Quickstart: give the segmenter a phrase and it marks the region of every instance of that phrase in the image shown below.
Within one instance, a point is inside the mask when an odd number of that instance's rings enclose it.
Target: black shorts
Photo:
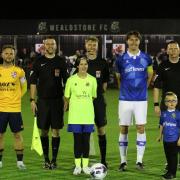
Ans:
[[[94,103],[95,119],[95,123],[98,128],[105,126],[107,124],[106,111],[106,103],[103,95],[100,95],[102,96],[98,96],[95,100],[94,98]]]
[[[37,125],[39,129],[49,130],[50,126],[51,128],[52,129],[62,129],[64,125],[63,117],[64,113],[64,103],[63,99],[38,99],[37,104],[38,111],[37,112]]]
[[[20,112],[0,112],[0,133],[2,133],[6,132],[7,126],[9,122],[9,124],[10,128],[13,133],[15,133],[19,132],[24,129],[23,124],[22,117]]]

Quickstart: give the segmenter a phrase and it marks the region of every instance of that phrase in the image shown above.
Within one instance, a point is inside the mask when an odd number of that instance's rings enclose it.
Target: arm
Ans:
[[[30,87],[30,95],[31,109],[34,115],[35,115],[37,111],[37,107],[35,99],[37,91],[36,85],[35,84],[31,84]]]
[[[164,126],[160,125],[159,135],[157,139],[158,143],[159,142],[162,140],[163,132],[163,127]]]
[[[69,109],[69,98],[64,97],[64,111],[68,111]]]
[[[153,67],[152,66],[148,66],[147,70],[148,74],[148,78],[147,82],[148,88],[150,84],[153,76]]]
[[[24,70],[21,69],[20,75],[20,79],[21,91],[21,96],[22,98],[27,91],[27,80],[26,79]]]
[[[159,102],[159,91],[161,91],[157,88],[154,88],[153,91],[153,96],[154,102],[159,104],[157,104],[154,104],[154,110],[156,115],[159,116],[160,116],[161,111],[159,105],[160,104],[158,102]]]

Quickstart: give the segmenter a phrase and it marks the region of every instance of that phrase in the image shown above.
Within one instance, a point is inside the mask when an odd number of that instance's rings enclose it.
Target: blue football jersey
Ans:
[[[116,68],[118,72],[119,74],[120,72],[120,93],[119,98],[120,100],[131,101],[146,101],[147,99],[147,80],[148,78],[147,67],[151,65],[152,64],[152,60],[149,55],[140,51],[139,52],[136,56],[131,55],[129,52],[124,53],[121,57],[120,55],[116,60]]]
[[[171,112],[167,110],[168,111],[163,111],[161,114],[160,121],[160,125],[164,126],[163,127],[163,141],[168,142],[172,142],[177,141],[179,137],[180,121],[180,111],[176,110],[175,111],[171,111]]]

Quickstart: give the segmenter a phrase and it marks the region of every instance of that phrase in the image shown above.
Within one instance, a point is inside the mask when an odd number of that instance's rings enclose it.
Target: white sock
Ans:
[[[121,134],[120,132],[119,139],[119,148],[121,160],[121,163],[127,162],[127,156],[128,142],[128,135],[126,134]]]
[[[143,134],[137,133],[137,144],[136,142],[137,146],[136,145],[137,149],[137,159],[136,163],[140,162],[141,164],[142,162],[142,160],[144,155],[146,140],[146,133],[144,132]]]

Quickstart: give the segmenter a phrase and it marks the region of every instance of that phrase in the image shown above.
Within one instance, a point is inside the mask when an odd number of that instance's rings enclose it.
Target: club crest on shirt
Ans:
[[[12,78],[16,78],[17,76],[17,72],[12,72],[11,74]]]
[[[176,118],[176,114],[174,113],[172,113],[172,117],[175,119]]]
[[[77,86],[77,83],[73,84],[76,86]]]
[[[60,73],[60,69],[55,69],[55,77],[59,77]]]
[[[101,76],[101,71],[96,71],[96,78],[100,78]]]
[[[86,84],[86,86],[89,86],[90,85],[88,81]]]

